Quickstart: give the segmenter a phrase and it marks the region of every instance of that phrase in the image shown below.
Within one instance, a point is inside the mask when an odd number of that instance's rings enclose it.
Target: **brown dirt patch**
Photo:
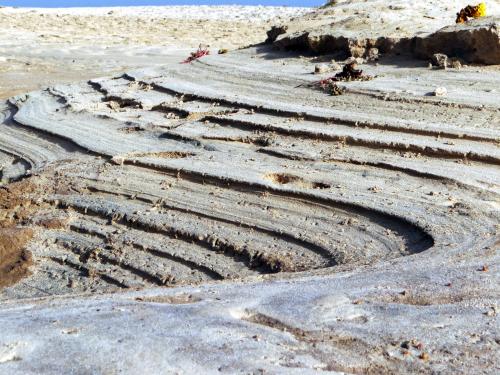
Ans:
[[[275,184],[286,185],[292,185],[303,188],[314,189],[326,189],[330,188],[330,185],[320,182],[314,182],[305,180],[300,177],[288,174],[278,173],[269,173],[264,176],[264,178],[270,181]]]
[[[32,257],[30,252],[24,249],[34,234],[32,229],[26,228],[17,228],[16,226],[25,222],[31,217],[36,207],[29,196],[35,191],[36,186],[28,180],[24,180],[0,188],[0,289],[13,284],[29,274],[29,268],[32,264]]]
[[[142,297],[138,297],[135,299],[136,301],[154,303],[178,304],[185,304],[196,303],[202,300],[198,297],[194,296],[191,294],[181,294],[173,296],[162,296]]]
[[[34,208],[32,204],[32,199],[28,196],[35,191],[35,185],[29,180],[22,180],[24,181],[16,182],[4,187],[0,187],[0,227],[3,228],[14,227],[31,216]]]
[[[0,230],[0,288],[2,288],[13,284],[29,274],[29,268],[32,263],[31,253],[24,248],[33,236],[33,231],[28,228],[4,228]]]
[[[43,228],[48,229],[64,229],[68,227],[69,219],[70,218],[42,218],[42,219],[34,221],[34,224]]]

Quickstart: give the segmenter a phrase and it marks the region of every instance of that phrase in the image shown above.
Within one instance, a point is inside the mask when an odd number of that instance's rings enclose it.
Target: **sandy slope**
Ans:
[[[311,10],[303,8],[257,7],[153,7],[42,9],[0,8],[0,97],[5,97],[39,88],[55,82],[71,81],[90,78],[147,65],[163,64],[170,55],[178,53],[185,55],[201,43],[211,45],[215,53],[220,48],[233,49],[262,41],[271,23],[277,21],[284,22],[291,17],[300,15]]]
[[[348,38],[372,38],[380,36],[391,37],[405,37],[433,32],[443,27],[454,23],[458,11],[468,5],[477,3],[464,0],[450,0],[446,1],[434,0],[415,1],[397,0],[388,1],[384,0],[336,0],[334,6],[326,7],[318,11],[304,15],[291,22],[285,22],[289,27],[288,33],[302,32],[308,29],[322,30],[333,35],[341,35]],[[500,3],[496,0],[486,1],[488,16],[500,16]]]

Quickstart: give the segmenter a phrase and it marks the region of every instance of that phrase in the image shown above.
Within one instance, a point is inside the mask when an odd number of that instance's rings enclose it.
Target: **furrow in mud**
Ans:
[[[199,252],[208,256],[197,256],[197,253],[193,251],[183,251],[181,241],[166,241],[166,237],[149,232],[147,232],[147,240],[145,240],[146,234],[141,231],[125,226],[121,226],[116,223],[110,228],[103,222],[96,221],[94,217],[94,221],[82,220],[75,220],[71,225],[71,229],[79,233],[96,236],[102,238],[107,246],[121,247],[131,246],[135,251],[148,253],[156,257],[165,259],[174,263],[178,263],[192,271],[194,271],[204,274],[205,278],[216,280],[220,280],[226,277],[228,278],[236,276],[227,273],[217,267],[217,262],[211,262],[211,253],[205,252],[201,248]]]
[[[408,113],[418,110],[420,115],[401,119],[397,114],[401,102],[387,102],[385,98],[375,99],[366,104],[363,111],[345,111],[339,108],[355,106],[360,98],[354,94],[335,98],[339,105],[332,108],[322,93],[309,89],[303,89],[291,85],[275,87],[272,80],[278,79],[275,74],[267,71],[264,85],[248,77],[258,72],[259,66],[242,73],[226,73],[224,82],[207,81],[203,84],[192,80],[192,74],[186,74],[182,71],[174,70],[173,77],[164,80],[156,78],[150,79],[148,75],[140,72],[123,75],[125,79],[151,85],[157,90],[172,96],[182,97],[188,100],[197,100],[203,102],[217,102],[229,106],[249,109],[262,114],[303,118],[309,121],[328,122],[354,127],[362,127],[420,135],[436,136],[494,142],[498,141],[500,135],[494,124],[488,123],[487,119],[494,119],[497,109],[493,107],[488,109],[483,106],[479,109],[485,119],[479,122],[485,129],[479,128],[476,124],[468,123],[464,126],[462,124],[467,114],[478,112],[478,108],[460,109],[464,116],[455,123],[446,115],[436,114],[435,104],[429,102],[430,108],[422,108],[423,103],[417,102],[407,108]],[[206,70],[211,71],[210,67],[193,64],[190,69],[207,74]],[[304,96],[314,102],[316,106],[308,106],[295,98]],[[262,97],[273,95],[273,101],[261,100],[254,92],[260,92]],[[234,95],[231,86],[238,86],[238,94]],[[219,86],[218,91],[214,91],[211,86]],[[376,111],[382,107],[385,111]],[[418,120],[421,115],[424,121]],[[269,92],[263,91],[269,88]]]
[[[91,213],[128,226],[139,228],[145,231],[161,234],[188,242],[195,243],[213,250],[222,252],[227,256],[245,264],[252,269],[259,269],[263,272],[294,271],[299,263],[308,268],[328,265],[328,260],[321,260],[307,259],[299,249],[294,249],[293,244],[279,244],[275,246],[290,255],[296,254],[296,263],[263,250],[262,244],[266,241],[262,233],[257,237],[250,233],[244,234],[244,228],[231,225],[219,225],[219,233],[211,233],[210,228],[217,227],[217,221],[197,219],[190,215],[176,215],[160,212],[150,212],[148,206],[136,204],[128,204],[124,207],[119,207],[115,200],[108,199],[104,200],[100,199],[96,202],[91,200],[82,200],[76,197],[64,197],[57,197],[61,204],[76,208],[80,211]],[[147,218],[135,212],[148,212]],[[100,205],[107,207],[103,210],[99,209]],[[272,243],[271,237],[267,241]],[[304,258],[299,260],[300,255]]]
[[[403,136],[399,135],[393,138],[388,137],[386,133],[371,131],[365,129],[353,131],[342,129],[342,125],[331,125],[323,124],[316,126],[309,124],[305,125],[300,122],[291,120],[292,124],[282,124],[271,121],[267,122],[251,122],[243,120],[244,116],[236,116],[220,116],[206,117],[206,120],[223,125],[227,125],[242,129],[258,130],[309,139],[320,139],[326,142],[341,142],[347,145],[359,146],[376,149],[387,149],[395,151],[411,152],[438,158],[468,159],[496,165],[500,164],[500,159],[498,151],[498,146],[472,142],[467,142],[467,148],[454,147],[457,141],[452,141],[445,138],[438,141],[417,136],[405,140]],[[446,148],[446,144],[454,146]]]

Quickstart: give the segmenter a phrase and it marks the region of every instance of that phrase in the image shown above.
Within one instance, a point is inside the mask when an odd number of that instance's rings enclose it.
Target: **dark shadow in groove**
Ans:
[[[319,159],[297,156],[279,152],[280,151],[261,148],[255,151],[261,153],[282,159],[291,160],[311,161],[316,162],[349,164],[361,166],[365,166],[385,170],[389,170],[406,174],[413,177],[431,179],[431,180],[442,181],[450,183],[459,184],[459,182],[449,178],[433,174],[410,169],[409,168],[401,167],[384,162],[377,162],[361,161],[350,158],[348,159]],[[469,186],[463,185],[464,188]]]
[[[252,185],[246,184],[244,182],[232,179],[222,179],[216,176],[201,173],[194,171],[179,170],[163,166],[156,166],[143,163],[139,161],[130,162],[126,161],[125,164],[157,171],[175,177],[181,178],[192,182],[204,184],[209,184],[220,187],[254,194],[259,191],[264,192],[268,192],[278,196],[299,200],[309,204],[316,204],[326,207],[340,209],[347,212],[363,216],[367,219],[381,226],[391,230],[404,239],[408,251],[412,254],[419,253],[428,249],[435,245],[433,237],[417,224],[413,223],[406,218],[379,211],[376,209],[371,209],[355,203],[348,203],[335,200],[332,198],[322,197],[306,192],[288,190],[283,188],[275,188],[262,184],[256,183]]]
[[[124,263],[113,259],[104,254],[99,254],[99,262],[102,264],[110,264],[114,266],[118,267],[129,272],[134,275],[138,276],[144,280],[158,286],[164,286],[167,284],[157,277],[144,270],[142,270],[129,264]],[[72,242],[67,240],[59,239],[58,243],[72,252],[76,255],[82,255],[82,253],[78,251],[76,246]]]
[[[122,217],[116,218],[113,221],[119,224],[143,231],[164,235],[176,240],[180,240],[190,244],[194,243],[207,250],[217,252],[225,256],[230,258],[234,261],[242,263],[248,268],[257,272],[265,274],[272,273],[276,273],[279,271],[271,269],[269,265],[254,258],[249,254],[239,252],[227,244],[221,244],[220,248],[215,248],[206,241],[198,239],[196,236],[173,230],[166,230],[155,227],[147,226],[137,221],[133,222],[126,219],[126,214]],[[89,207],[83,208],[68,204],[59,203],[59,208],[65,208],[70,207],[83,215],[94,216],[103,219],[110,219],[110,217]]]
[[[162,207],[179,212],[185,213],[232,225],[256,231],[273,237],[278,236],[285,241],[297,245],[314,253],[320,256],[328,262],[323,268],[330,267],[338,265],[332,257],[332,253],[326,249],[313,243],[295,237],[285,232],[277,233],[272,230],[224,218],[197,211],[179,207],[162,202]],[[118,193],[112,193],[88,186],[88,190],[93,192],[104,193],[114,195],[122,195]],[[144,198],[136,197],[137,200],[150,204],[154,204],[155,202]]]
[[[203,146],[202,142],[195,138],[186,137],[181,135],[170,132],[164,132],[157,137],[160,139],[165,139],[172,140],[190,145],[201,148]]]
[[[215,280],[223,280],[224,278],[221,274],[209,268],[204,266],[188,260],[156,249],[146,248],[134,242],[134,243],[127,244],[138,250],[149,253],[155,256],[173,261],[183,265],[191,269],[194,269],[198,271]],[[99,237],[107,241],[109,237],[105,235],[92,230],[88,230],[84,228],[80,228],[70,224],[70,229],[78,233],[92,235]],[[125,245],[121,240],[120,242]]]
[[[500,165],[500,159],[494,156],[490,155],[477,154],[473,152],[465,154],[459,151],[443,149],[436,149],[432,147],[425,146],[425,147],[403,143],[364,140],[350,135],[345,136],[321,133],[316,133],[305,130],[295,129],[288,129],[255,123],[248,121],[208,115],[204,119],[221,126],[227,126],[241,130],[256,130],[270,132],[292,137],[302,137],[308,139],[335,142],[342,142],[348,145],[362,147],[379,150],[390,149],[395,151],[414,152],[430,157],[444,159],[456,159],[460,160],[464,159],[481,162],[487,164]]]
[[[252,110],[256,113],[283,117],[300,118],[313,122],[318,122],[323,124],[333,122],[337,124],[352,127],[364,127],[372,129],[383,130],[391,132],[402,133],[434,137],[438,136],[453,139],[461,139],[495,144],[496,140],[479,136],[463,134],[457,134],[441,131],[429,130],[423,129],[407,128],[386,124],[380,124],[371,122],[345,119],[334,117],[322,116],[298,112],[282,110],[275,108],[267,108],[263,106],[257,106],[239,101],[233,101],[228,99],[207,97],[200,95],[183,93],[154,83],[150,83],[154,90],[176,96],[183,96],[186,100],[207,103],[217,102],[226,106]],[[135,78],[127,74],[120,77],[135,82]],[[137,81],[140,82],[147,84],[141,81]]]
[[[48,257],[53,261],[63,266],[66,265],[78,271],[82,271],[86,273],[87,278],[89,276],[90,270],[82,265],[73,262],[66,259],[60,259],[56,257]],[[123,283],[108,275],[97,272],[96,274],[104,281],[109,284],[111,284],[121,288],[126,289],[130,287]]]

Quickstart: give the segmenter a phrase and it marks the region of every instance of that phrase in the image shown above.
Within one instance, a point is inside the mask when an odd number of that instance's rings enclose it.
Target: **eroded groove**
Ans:
[[[126,244],[136,249],[141,251],[146,252],[158,257],[167,259],[183,265],[199,272],[203,273],[207,276],[214,280],[223,280],[224,276],[220,273],[205,266],[172,254],[162,251],[148,247],[142,244],[133,242],[133,243]],[[75,231],[79,233],[97,236],[109,242],[109,237],[103,234],[89,228],[84,228],[81,226],[71,225],[70,228]],[[126,245],[123,241],[119,241],[122,247]],[[148,231],[144,233],[147,235]],[[142,230],[139,227],[138,230]]]
[[[278,236],[285,241],[298,245],[305,249],[313,252],[325,259],[329,267],[336,265],[335,261],[330,257],[332,256],[331,252],[326,249],[311,242],[300,239],[295,237],[291,234],[283,232],[278,233],[272,230],[257,226],[251,225],[241,221],[237,222],[228,218],[225,218],[200,211],[182,208],[161,200],[161,197],[156,197],[156,200],[138,197],[133,198],[139,200],[152,204],[157,204],[161,202],[160,206],[167,209],[198,216],[234,226],[250,229],[257,232],[271,236]],[[89,190],[94,192],[110,194],[119,196],[123,196],[123,193],[115,193],[93,187],[89,187]],[[131,198],[130,194],[127,198]]]
[[[123,289],[129,288],[129,286],[118,280],[117,280],[110,276],[101,272],[92,272],[90,268],[84,266],[84,265],[73,262],[69,260],[56,257],[50,257],[51,260],[63,266],[68,266],[78,271],[82,271],[86,273],[88,277],[92,277],[91,275],[98,277],[109,284],[116,286]]]
[[[343,163],[376,168],[384,170],[389,170],[403,173],[407,175],[424,179],[428,179],[456,184],[460,184],[460,182],[440,175],[420,171],[413,169],[402,167],[388,163],[382,162],[372,162],[360,160],[350,159],[331,158],[327,159],[318,159],[302,157],[287,154],[276,150],[271,150],[263,148],[256,150],[258,152],[270,155],[279,158],[293,160],[314,161],[338,163]],[[470,188],[469,186],[463,185],[463,188]]]
[[[318,116],[304,112],[300,112],[286,111],[270,107],[258,106],[239,101],[234,101],[221,98],[200,95],[178,91],[167,87],[166,86],[139,80],[138,82],[145,84],[151,84],[152,88],[160,92],[164,92],[176,96],[181,96],[191,101],[195,100],[206,103],[211,103],[215,101],[231,107],[250,110],[255,113],[272,115],[280,117],[300,118],[309,121],[323,124],[334,123],[355,128],[366,128],[413,135],[419,135],[433,137],[441,137],[453,139],[464,139],[495,144],[499,141],[490,138],[465,134],[459,134],[451,132],[420,129],[382,124],[367,121],[349,120],[344,118],[324,116]],[[133,81],[137,80],[133,77],[126,74],[121,77]]]
[[[131,264],[126,261],[107,255],[103,252],[99,252],[96,256],[96,261],[103,263],[107,263],[121,268],[141,278],[149,283],[160,286],[170,284],[174,281],[170,275],[163,275],[159,277],[150,273]],[[84,263],[86,258],[91,253],[97,250],[93,247],[87,248],[75,243],[71,240],[66,240],[59,237],[56,242],[80,257]]]
[[[311,204],[316,204],[339,209],[359,214],[382,225],[396,232],[401,236],[405,236],[397,226],[397,222],[409,227],[408,231],[416,231],[420,232],[422,239],[421,244],[415,248],[413,252],[417,253],[425,250],[433,246],[434,241],[431,235],[424,230],[405,218],[393,216],[376,210],[372,210],[362,206],[352,203],[343,202],[332,198],[321,197],[315,194],[270,186],[256,183],[249,185],[241,181],[235,180],[230,178],[222,179],[217,176],[206,174],[202,174],[195,171],[182,171],[176,170],[166,167],[159,167],[137,161],[131,162],[126,161],[125,164],[151,169],[194,182],[204,184],[208,183],[217,186],[223,186],[227,188],[236,189],[243,191],[252,191],[259,190],[263,192],[267,191],[278,196],[303,200]]]
[[[126,214],[116,213],[112,216],[88,206],[82,207],[71,204],[59,202],[59,208],[65,208],[70,207],[85,215],[91,214],[105,219],[109,219],[122,225],[148,232],[165,235],[171,238],[181,240],[188,243],[192,243],[210,250],[223,253],[224,255],[244,264],[249,268],[264,273],[273,273],[281,271],[279,263],[273,267],[268,264],[262,259],[246,252],[245,249],[237,249],[228,243],[222,242],[217,239],[208,238],[204,240],[200,240],[194,235],[187,232],[173,229],[165,229],[153,226],[149,226],[133,217],[130,217]]]
[[[422,146],[393,142],[386,142],[360,139],[353,136],[336,135],[323,133],[316,133],[302,130],[286,129],[278,126],[268,125],[264,125],[235,119],[223,118],[216,116],[205,116],[206,120],[222,125],[236,126],[244,130],[252,129],[266,131],[270,131],[287,136],[300,137],[308,139],[343,143],[350,146],[360,146],[375,149],[388,149],[396,151],[414,152],[431,157],[443,159],[464,159],[477,161],[496,165],[500,164],[500,159],[494,156],[476,153],[471,151],[465,153],[458,151],[443,149],[434,149],[434,147]]]

